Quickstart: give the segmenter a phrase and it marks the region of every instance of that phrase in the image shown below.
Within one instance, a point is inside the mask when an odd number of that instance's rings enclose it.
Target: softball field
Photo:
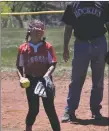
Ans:
[[[2,131],[23,131],[25,128],[25,119],[28,109],[25,92],[25,90],[20,88],[18,78],[16,73],[10,73],[6,72],[1,74],[2,78],[1,80],[2,96]],[[108,80],[109,79],[105,78],[104,95],[102,103],[103,107],[101,111],[102,113],[106,118],[102,120],[95,120],[91,119],[91,113],[89,108],[89,104],[91,87],[91,79],[88,75],[84,85],[81,96],[81,101],[78,109],[76,112],[78,119],[78,121],[74,123],[61,123],[61,129],[63,131],[108,131],[109,126],[108,111]],[[54,82],[56,86],[56,93],[55,102],[55,106],[60,122],[61,122],[61,118],[64,112],[64,108],[66,103],[66,99],[68,90],[68,85],[70,81],[70,80],[66,73],[63,77],[54,77]],[[33,131],[51,131],[51,128],[43,107],[41,100],[40,102],[40,111],[38,115],[35,123],[33,127]]]

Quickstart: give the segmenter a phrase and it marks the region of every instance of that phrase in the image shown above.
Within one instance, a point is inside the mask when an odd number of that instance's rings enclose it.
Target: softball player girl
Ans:
[[[37,114],[38,116],[39,110],[39,96],[35,94],[34,95],[34,90],[39,80],[43,82],[43,77],[47,76],[51,76],[49,77],[52,78],[52,74],[55,68],[57,62],[56,57],[56,55],[53,47],[50,43],[46,42],[44,38],[43,37],[45,28],[44,24],[40,21],[39,20],[35,20],[31,22],[30,22],[27,33],[26,38],[26,42],[21,45],[20,46],[18,52],[17,61],[16,63],[17,67],[20,80],[24,77],[29,79],[30,83],[30,87],[26,88],[26,92],[28,103],[29,108],[28,113],[26,119],[26,131],[32,131],[32,125],[34,124]],[[60,131],[60,124],[55,110],[54,103],[54,98],[51,96],[44,98],[42,96],[42,99],[45,111],[49,119],[53,131]],[[21,74],[22,77],[20,77]]]

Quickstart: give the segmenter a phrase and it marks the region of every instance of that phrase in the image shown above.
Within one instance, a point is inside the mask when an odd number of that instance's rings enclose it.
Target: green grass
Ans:
[[[15,67],[16,62],[17,50],[18,46],[24,42],[25,40],[26,30],[22,29],[2,29],[2,34],[1,32],[2,37],[1,44],[2,50],[1,54],[2,54],[1,60],[2,64],[1,65],[2,71],[15,71],[16,69],[16,65]],[[74,39],[73,35],[70,41],[69,48],[70,46],[70,60],[66,64],[63,60],[63,55],[62,57],[63,49],[63,39],[64,27],[60,27],[62,28],[51,28],[47,29],[46,34],[47,41],[49,41],[54,47],[56,51],[58,61],[57,68],[55,72],[56,75],[63,75],[65,71],[69,74],[71,70],[71,64],[73,53],[73,45]],[[88,73],[89,75],[90,73],[90,68]],[[107,74],[107,71],[106,72]]]
[[[24,42],[25,38],[26,31],[22,29],[4,29],[2,32],[2,45],[1,43],[2,49],[2,71],[8,70],[13,71],[11,70],[15,70],[16,67],[15,66],[17,53],[17,49],[20,44]],[[63,47],[63,36],[64,28],[54,28],[52,29],[47,29],[46,33],[46,37],[47,41],[49,41],[54,47],[56,51],[58,62],[57,69],[58,69],[60,70],[56,72],[58,73],[59,75],[61,71],[66,69],[66,71],[68,66],[70,69],[71,62],[71,58],[70,61],[66,64],[64,63],[62,55],[63,49],[62,51]],[[73,40],[71,40],[70,43],[70,49],[72,48],[72,44],[71,44]],[[72,56],[72,52],[70,52],[71,57]]]

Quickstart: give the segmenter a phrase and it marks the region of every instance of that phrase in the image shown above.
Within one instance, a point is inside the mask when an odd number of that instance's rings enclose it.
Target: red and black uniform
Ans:
[[[31,76],[41,77],[44,76],[44,75],[47,71],[51,64],[56,63],[57,63],[56,55],[54,49],[50,43],[46,42],[47,43],[40,42],[36,45],[31,44],[33,43],[27,43],[29,44],[25,43],[23,44],[19,47],[19,51],[17,61],[17,66],[23,66],[25,69],[25,74]]]
[[[26,89],[26,92],[28,101],[29,109],[26,119],[26,125],[31,126],[34,124],[36,117],[39,111],[39,96],[35,95],[34,92],[35,87],[37,84],[37,83],[39,80],[43,82],[43,77],[49,68],[52,64],[56,64],[57,62],[56,55],[53,47],[50,43],[41,41],[36,45],[32,44],[31,42],[25,43],[24,43],[21,45],[20,45],[17,58],[16,66],[18,67],[22,67],[24,68],[24,72],[26,75],[26,76],[30,81],[30,87]],[[53,131],[60,131],[60,126],[58,118],[56,114],[55,108],[54,105],[53,97],[51,96],[50,98],[50,96],[46,98],[42,98],[43,104],[47,115],[50,121],[51,125],[53,129]]]

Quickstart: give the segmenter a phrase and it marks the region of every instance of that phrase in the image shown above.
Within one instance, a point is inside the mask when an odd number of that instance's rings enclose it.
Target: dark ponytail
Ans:
[[[25,40],[26,40],[27,43],[28,41],[28,39],[30,35],[30,32],[27,32]]]
[[[46,37],[43,37],[42,42],[45,43],[46,39]]]

